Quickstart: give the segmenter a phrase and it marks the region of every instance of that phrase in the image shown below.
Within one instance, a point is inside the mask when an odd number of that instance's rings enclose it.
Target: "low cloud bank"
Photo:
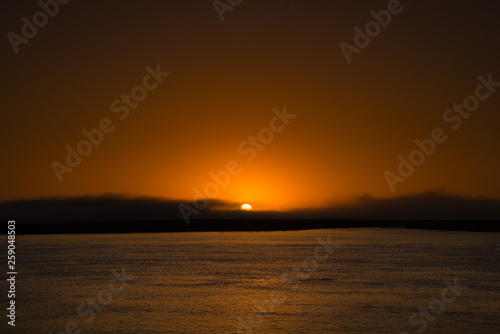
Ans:
[[[305,209],[286,212],[243,212],[239,210],[239,203],[230,202],[221,200],[211,200],[209,206],[199,214],[199,219],[322,219],[332,218],[365,219],[426,220],[500,220],[500,200],[481,198],[471,198],[455,195],[428,192],[422,194],[386,199],[381,199],[365,196],[354,199],[346,204],[338,204],[319,209]],[[3,221],[13,219],[19,222],[69,222],[106,221],[149,220],[163,220],[182,219],[178,206],[182,203],[190,204],[190,201],[174,200],[144,197],[135,198],[116,195],[103,195],[101,196],[86,196],[66,198],[46,198],[6,201],[0,203],[0,216]]]

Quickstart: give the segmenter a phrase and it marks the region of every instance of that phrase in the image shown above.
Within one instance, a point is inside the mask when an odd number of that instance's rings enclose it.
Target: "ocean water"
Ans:
[[[17,236],[16,329],[6,325],[6,316],[0,328],[6,333],[239,333],[500,333],[500,234],[382,229],[334,229],[284,232],[234,232]]]

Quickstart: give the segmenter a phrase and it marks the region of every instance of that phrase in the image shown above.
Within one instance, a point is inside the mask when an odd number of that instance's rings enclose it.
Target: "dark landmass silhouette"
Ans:
[[[112,222],[86,222],[32,223],[16,223],[16,234],[77,234],[100,233],[146,233],[169,232],[246,231],[275,231],[346,228],[394,228],[467,231],[488,232],[500,232],[500,221],[412,221],[408,222],[389,220],[326,220],[248,220],[244,219],[234,220],[221,219],[215,220],[207,219],[193,220],[188,226],[183,220],[161,221],[134,221]]]

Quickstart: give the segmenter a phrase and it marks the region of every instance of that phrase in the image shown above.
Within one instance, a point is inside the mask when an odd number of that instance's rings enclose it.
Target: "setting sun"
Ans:
[[[248,204],[244,204],[241,206],[241,210],[247,211],[251,211],[252,210],[252,206]]]

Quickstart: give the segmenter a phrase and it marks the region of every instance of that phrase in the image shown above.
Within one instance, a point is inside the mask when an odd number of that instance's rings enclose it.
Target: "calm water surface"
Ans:
[[[14,333],[65,333],[65,325],[76,326],[74,333],[237,333],[238,325],[243,333],[412,333],[500,333],[500,234],[456,232],[416,231],[385,229],[336,229],[286,232],[253,232],[85,235],[20,236],[17,240],[17,319]],[[312,257],[319,244],[316,238],[328,239],[340,245],[330,254],[321,249],[320,255],[329,259],[315,263],[310,258],[306,263],[310,271],[301,271],[303,276],[293,273],[293,266],[300,269],[305,259]],[[114,280],[115,293],[108,292],[113,270],[133,277],[125,287]],[[456,296],[449,290],[444,304],[441,294],[447,286],[444,281],[454,282],[455,276],[466,288],[457,290]],[[436,313],[415,314],[410,325],[409,317],[421,308],[428,309],[431,302]],[[291,282],[282,276],[286,271],[295,281]],[[93,310],[89,304],[95,303]]]

